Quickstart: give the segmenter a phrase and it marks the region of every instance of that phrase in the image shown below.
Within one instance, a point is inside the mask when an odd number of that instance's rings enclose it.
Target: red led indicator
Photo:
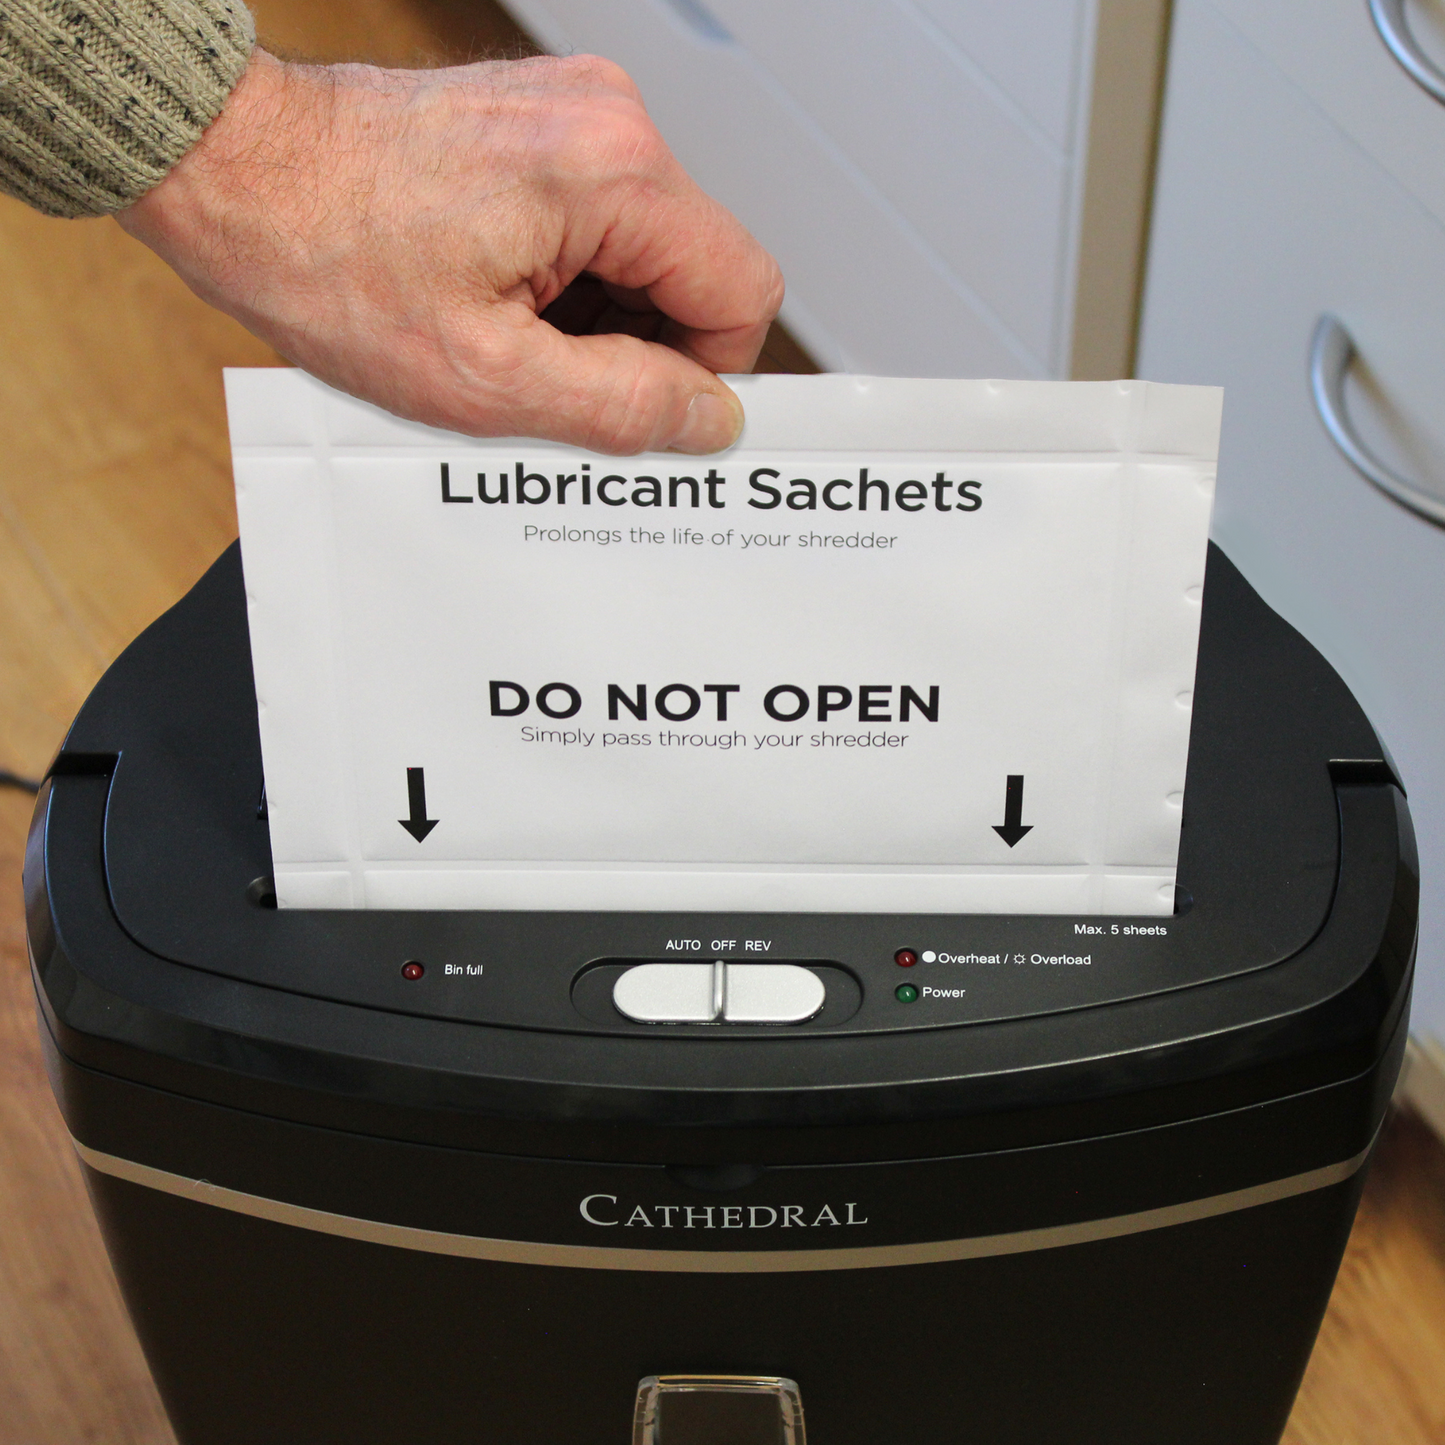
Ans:
[[[917,955],[913,950],[904,948],[897,951],[894,956],[896,964],[901,967],[913,967],[918,961]]]
[[[401,971],[404,978],[408,980],[416,980],[422,978],[425,972],[424,965],[417,961],[410,961],[404,964]]]

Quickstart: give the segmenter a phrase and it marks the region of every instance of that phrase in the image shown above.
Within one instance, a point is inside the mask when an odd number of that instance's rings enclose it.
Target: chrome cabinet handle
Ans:
[[[1445,103],[1445,73],[1425,54],[1411,31],[1405,11],[1405,0],[1369,0],[1370,15],[1382,40],[1400,66],[1428,93],[1438,101]]]
[[[1367,481],[1405,508],[1437,525],[1445,526],[1445,499],[1398,475],[1372,455],[1354,429],[1347,412],[1344,393],[1346,376],[1357,351],[1351,335],[1336,317],[1325,313],[1318,321],[1311,344],[1309,370],[1311,392],[1319,419],[1338,450]]]

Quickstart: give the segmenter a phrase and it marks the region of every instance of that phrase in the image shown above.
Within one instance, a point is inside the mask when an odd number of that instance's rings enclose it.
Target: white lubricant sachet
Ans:
[[[665,454],[619,459],[522,439],[481,441],[405,423],[293,370],[236,370],[226,378],[277,897],[280,907],[1161,914],[1172,908],[1221,399],[1216,389],[1148,384],[921,380],[772,376],[733,379],[749,417],[740,443],[710,459]]]

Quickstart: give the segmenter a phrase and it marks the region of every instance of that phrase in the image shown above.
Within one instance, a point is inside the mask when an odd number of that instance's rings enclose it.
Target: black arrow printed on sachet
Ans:
[[[407,767],[407,783],[410,818],[397,820],[420,844],[437,824],[438,820],[427,818],[424,767]]]
[[[1025,825],[1021,823],[1023,805],[1024,775],[1006,775],[1005,822],[1001,825],[993,825],[993,829],[1011,849],[1032,829],[1033,825]]]

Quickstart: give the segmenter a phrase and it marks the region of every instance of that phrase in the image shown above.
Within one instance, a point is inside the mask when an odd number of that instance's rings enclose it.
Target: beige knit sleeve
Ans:
[[[109,213],[132,203],[158,183],[214,120],[244,69],[255,41],[253,20],[241,0],[0,0],[0,188],[48,214],[71,217]]]

